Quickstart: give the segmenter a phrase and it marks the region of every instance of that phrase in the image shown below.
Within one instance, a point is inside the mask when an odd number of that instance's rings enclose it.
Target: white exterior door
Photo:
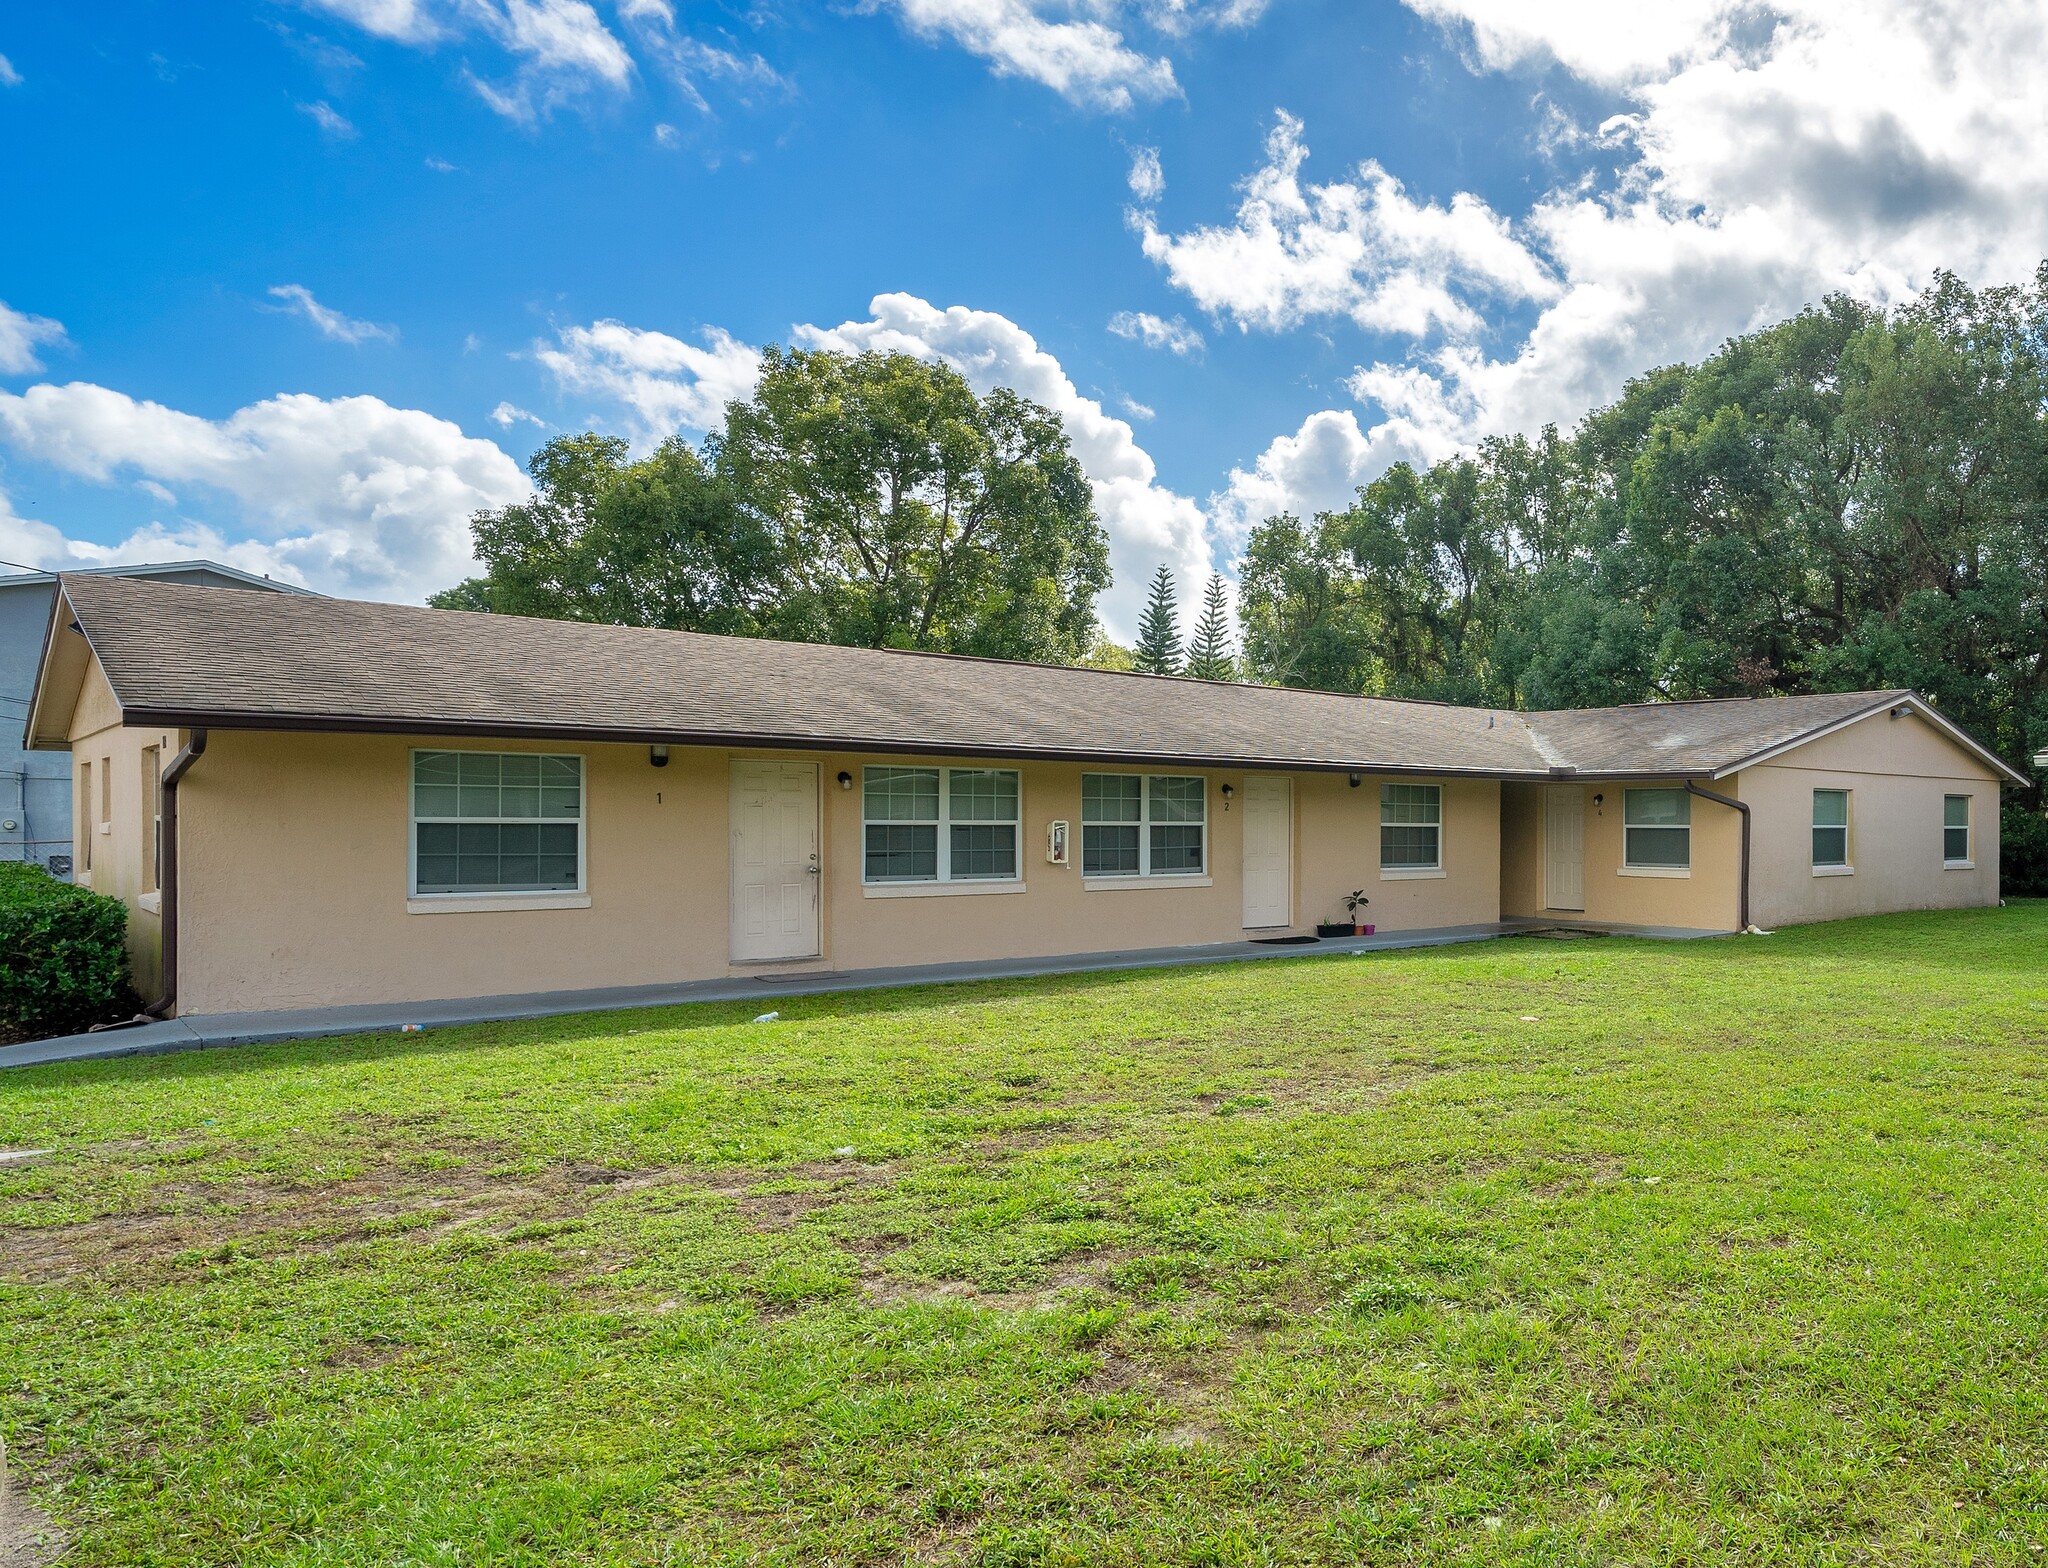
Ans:
[[[1243,786],[1244,926],[1248,929],[1289,927],[1293,922],[1291,871],[1292,852],[1291,781],[1283,776],[1247,774]]]
[[[1584,912],[1584,788],[1577,786],[1545,786],[1545,908]]]
[[[812,957],[819,953],[821,881],[817,766],[813,763],[738,760],[732,764],[730,908],[732,958],[735,962]]]

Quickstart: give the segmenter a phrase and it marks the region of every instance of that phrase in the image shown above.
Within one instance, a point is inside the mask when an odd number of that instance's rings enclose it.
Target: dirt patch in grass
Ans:
[[[64,1536],[47,1514],[31,1505],[9,1483],[4,1463],[0,1461],[0,1568],[41,1568],[58,1562],[65,1552],[66,1542]]]

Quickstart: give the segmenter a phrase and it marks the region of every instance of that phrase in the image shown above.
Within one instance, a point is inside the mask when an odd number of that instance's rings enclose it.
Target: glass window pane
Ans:
[[[1150,830],[1150,870],[1154,875],[1199,873],[1204,869],[1203,854],[1203,828],[1198,824],[1165,824],[1152,826]]]
[[[1383,823],[1381,830],[1381,863],[1384,869],[1433,869],[1439,865],[1439,828],[1434,825],[1406,825],[1395,823]]]
[[[1624,820],[1626,825],[1659,827],[1685,825],[1690,821],[1690,796],[1682,789],[1659,788],[1655,789],[1632,789],[1625,791]]]
[[[935,824],[868,824],[864,830],[865,862],[864,876],[869,882],[937,880],[937,828]]]
[[[539,777],[542,783],[567,783],[580,785],[582,774],[582,759],[577,757],[547,756],[539,759],[540,765]]]
[[[863,769],[864,819],[869,822],[936,822],[938,818],[939,770],[884,767]]]
[[[1138,875],[1140,868],[1140,829],[1136,826],[1090,824],[1084,822],[1082,833],[1082,867],[1084,875]]]
[[[1381,796],[1382,822],[1407,825],[1436,824],[1440,822],[1440,785],[1382,784]]]
[[[548,784],[540,789],[540,815],[549,818],[574,818],[580,814],[580,788],[573,784],[568,785]],[[511,815],[510,811],[501,811],[500,815]]]
[[[1681,827],[1661,827],[1625,827],[1625,861],[1630,866],[1661,868],[1689,868],[1689,829]]]
[[[416,785],[414,796],[414,814],[419,817],[454,817],[458,811],[458,789],[452,784]]]
[[[1017,772],[1010,770],[952,770],[948,775],[948,807],[950,820],[957,822],[1015,822],[1018,817],[1019,785]]]
[[[423,893],[453,891],[456,882],[458,860],[453,856],[431,856],[423,854],[417,858],[417,891]]]
[[[1949,795],[1944,797],[1944,826],[1948,828],[1967,828],[1970,823],[1970,797],[1965,795]]]
[[[1014,879],[1017,874],[1017,828],[1007,824],[967,824],[952,826],[950,830],[950,874],[955,879]]]
[[[509,754],[500,757],[500,783],[505,786],[524,785],[539,785],[542,759],[538,756]]]
[[[417,830],[418,851],[421,855],[450,856],[456,854],[458,830],[454,824],[421,824]]]
[[[1152,776],[1146,782],[1150,792],[1151,820],[1157,823],[1199,823],[1205,820],[1205,781],[1199,777]]]
[[[1082,816],[1083,823],[1138,823],[1141,819],[1141,779],[1136,775],[1084,774]]]
[[[500,815],[510,818],[533,818],[541,815],[541,791],[538,786],[516,786],[508,785],[499,791]]]
[[[459,781],[464,785],[487,786],[494,789],[499,785],[501,774],[501,760],[498,754],[469,752],[456,753]]]
[[[1812,829],[1812,860],[1815,867],[1847,866],[1847,827],[1817,826]]]
[[[456,754],[445,752],[425,752],[414,755],[414,775],[416,783],[427,784],[454,784],[458,778]]]
[[[499,815],[499,791],[495,783],[484,785],[473,784],[466,781],[459,788],[458,815],[470,818],[492,818]]]
[[[1840,790],[1814,790],[1813,795],[1813,826],[1817,828],[1826,827],[1846,827],[1848,820],[1848,792]]]
[[[1943,829],[1944,847],[1944,860],[1954,862],[1962,862],[1970,860],[1969,832],[1966,828],[1947,828]]]

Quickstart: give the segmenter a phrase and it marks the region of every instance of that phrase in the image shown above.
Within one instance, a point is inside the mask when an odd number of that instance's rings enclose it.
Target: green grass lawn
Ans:
[[[2048,1526],[2048,906],[2040,903],[1690,943],[1560,939],[781,1001],[779,1022],[716,1005],[0,1074],[0,1145],[57,1151],[0,1179],[0,1420],[17,1480],[71,1535],[70,1564],[2043,1563]]]

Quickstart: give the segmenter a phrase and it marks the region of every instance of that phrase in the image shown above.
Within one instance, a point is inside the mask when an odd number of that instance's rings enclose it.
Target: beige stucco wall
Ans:
[[[208,752],[181,785],[183,892],[180,1010],[210,1012],[662,983],[760,971],[728,962],[728,827],[731,760],[752,755],[817,762],[821,781],[821,956],[772,964],[771,971],[838,970],[1224,942],[1242,939],[1242,772],[1207,770],[1211,873],[1202,884],[1165,880],[1140,888],[1091,887],[1079,873],[1080,765],[1022,763],[1024,892],[868,897],[860,881],[860,766],[960,760],[676,747],[666,768],[652,768],[646,746],[477,742],[474,749],[573,752],[586,758],[587,908],[408,913],[408,773],[410,748],[464,746],[444,739],[213,731]],[[1353,789],[1342,775],[1294,774],[1295,928],[1337,913],[1342,893],[1363,886],[1373,901],[1365,916],[1387,931],[1492,921],[1498,906],[1497,786],[1488,780],[1445,782],[1444,877],[1382,882],[1378,872],[1378,778]],[[1056,818],[1074,824],[1074,866],[1058,868],[1044,861],[1045,826]],[[835,785],[842,769],[857,781],[850,791]]]
[[[161,990],[161,926],[158,899],[154,891],[152,797],[146,773],[146,748],[157,747],[155,764],[160,770],[182,742],[177,732],[121,726],[118,705],[97,664],[87,669],[69,727],[73,775],[73,878],[79,884],[124,901],[128,906],[128,939],[135,989],[145,1002]],[[91,790],[81,787],[82,766],[91,763]]]
[[[1671,787],[1667,780],[1576,781],[1584,800],[1584,910],[1578,915],[1589,922],[1731,931],[1737,925],[1740,816],[1734,809],[1695,797],[1691,810],[1691,864],[1685,877],[1632,874],[1623,864],[1622,792],[1631,787]],[[1543,785],[1513,782],[1502,785],[1502,916],[1535,917],[1547,914]],[[1732,785],[1698,780],[1702,787],[1732,795]]]
[[[1897,910],[1991,905],[1998,901],[1999,784],[1992,770],[1915,714],[1894,719],[1881,713],[1743,772],[1729,788],[1752,806],[1755,820],[1754,919],[1768,927]],[[1817,788],[1850,790],[1849,875],[1814,875],[1811,850],[1812,791]],[[1973,867],[1946,870],[1941,852],[1943,795],[1968,793],[1973,799]]]

